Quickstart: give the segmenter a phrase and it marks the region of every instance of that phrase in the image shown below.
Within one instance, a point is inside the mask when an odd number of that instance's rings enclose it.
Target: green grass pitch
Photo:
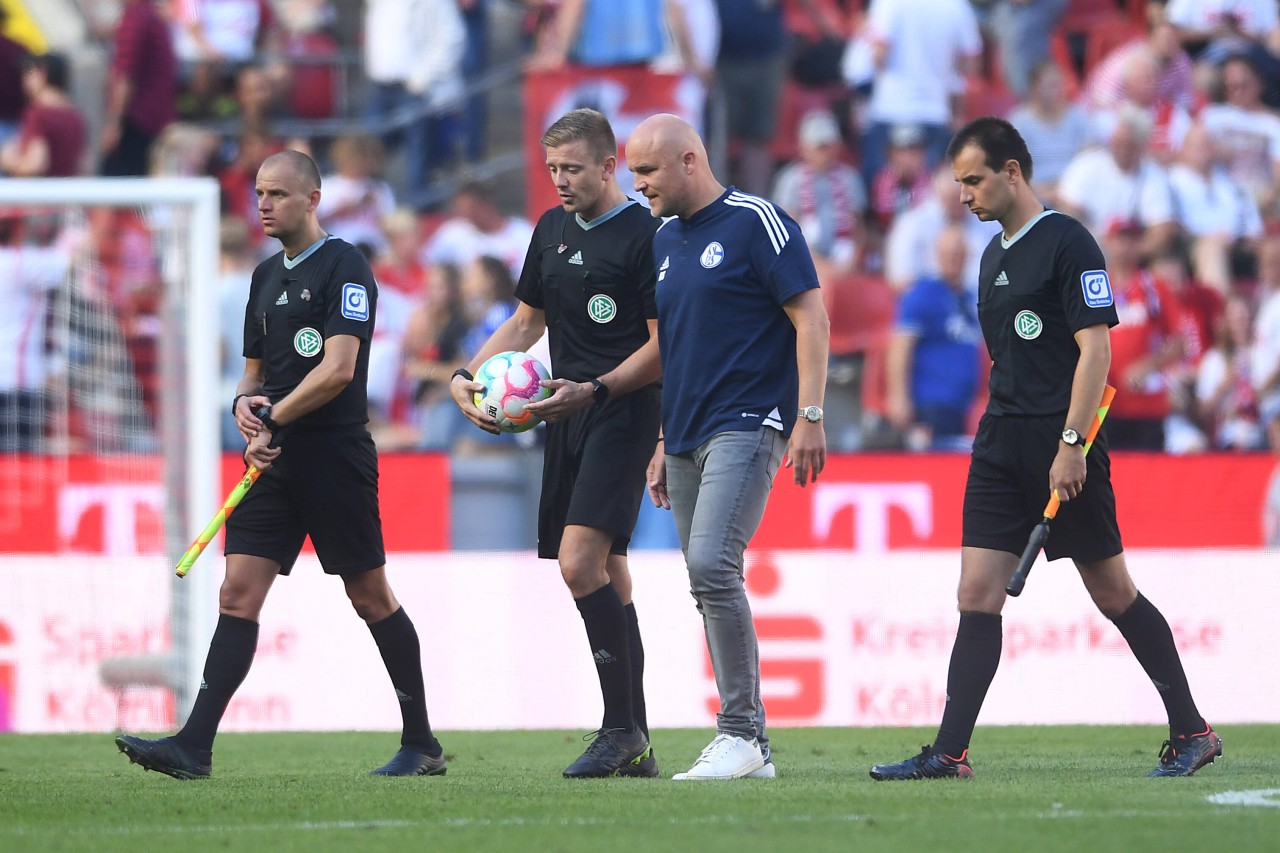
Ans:
[[[564,780],[559,773],[583,748],[579,732],[444,732],[441,737],[451,761],[447,777],[388,779],[365,775],[392,755],[398,739],[387,733],[226,734],[219,736],[212,780],[184,783],[131,765],[106,735],[0,735],[0,851],[333,850],[740,851],[881,850],[1085,851],[1280,850],[1280,726],[1242,725],[1222,728],[1226,756],[1190,779],[1146,779],[1164,734],[1158,727],[980,727],[972,751],[975,780],[876,784],[866,775],[870,764],[906,757],[933,733],[914,729],[777,729],[772,733],[779,778],[721,783],[676,783],[668,777],[690,765],[712,733],[696,729],[654,732],[664,779]],[[1232,793],[1230,797],[1255,804],[1220,804],[1209,798]]]

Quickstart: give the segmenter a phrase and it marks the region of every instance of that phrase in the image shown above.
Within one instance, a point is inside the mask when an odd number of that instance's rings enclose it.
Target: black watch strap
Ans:
[[[280,432],[281,427],[272,417],[272,407],[269,405],[263,405],[253,412],[273,434]]]
[[[238,404],[239,400],[250,395],[244,394],[238,394],[234,396],[231,411],[234,420],[236,415],[236,411]]]
[[[465,368],[459,368],[453,372],[450,379],[451,383],[454,378],[461,377],[469,381],[474,381],[474,375]]]
[[[608,398],[610,393],[607,385],[598,378],[593,378],[591,381],[593,388],[593,396],[595,405],[602,405]]]

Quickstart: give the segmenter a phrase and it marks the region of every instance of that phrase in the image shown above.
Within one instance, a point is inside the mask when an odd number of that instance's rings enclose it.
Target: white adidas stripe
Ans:
[[[789,240],[789,233],[773,205],[765,199],[735,191],[725,199],[725,204],[755,210],[763,223],[769,236],[776,254],[780,254],[783,248]]]

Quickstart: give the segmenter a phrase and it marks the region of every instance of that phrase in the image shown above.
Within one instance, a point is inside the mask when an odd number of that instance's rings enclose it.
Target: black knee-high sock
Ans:
[[[643,680],[645,656],[634,602],[625,606],[628,630],[628,647],[630,662],[632,693],[632,705],[634,721],[638,728],[648,737],[647,713],[643,687]]]
[[[191,713],[185,725],[175,736],[175,741],[204,759],[210,754],[220,721],[232,697],[248,673],[255,653],[259,630],[257,622],[221,613],[210,644],[203,673],[203,680]]]
[[[377,645],[399,700],[403,724],[402,745],[419,747],[432,755],[439,755],[442,748],[432,734],[427,715],[419,638],[415,627],[402,606],[387,618],[368,626]]]
[[[1156,687],[1166,708],[1172,739],[1180,735],[1190,735],[1202,732],[1207,726],[1195,705],[1173,636],[1167,621],[1155,606],[1140,593],[1133,604],[1121,614],[1112,620],[1132,650],[1136,658]]]
[[[947,685],[947,701],[933,750],[957,758],[967,749],[985,696],[998,668],[1002,646],[1002,620],[1000,615],[980,612],[962,612],[949,667]]]
[[[634,729],[632,682],[628,636],[628,623],[625,610],[617,593],[611,583],[575,601],[582,617],[596,666],[604,703],[603,728]]]

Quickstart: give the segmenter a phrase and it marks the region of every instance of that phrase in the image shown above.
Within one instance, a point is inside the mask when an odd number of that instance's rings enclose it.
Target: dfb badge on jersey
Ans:
[[[341,313],[345,318],[357,321],[367,321],[369,317],[369,307],[367,291],[363,285],[356,283],[345,283],[342,292]]]
[[[1092,270],[1082,273],[1081,280],[1083,293],[1086,305],[1091,308],[1102,308],[1111,306],[1114,302],[1114,298],[1108,275],[1105,270]]]

